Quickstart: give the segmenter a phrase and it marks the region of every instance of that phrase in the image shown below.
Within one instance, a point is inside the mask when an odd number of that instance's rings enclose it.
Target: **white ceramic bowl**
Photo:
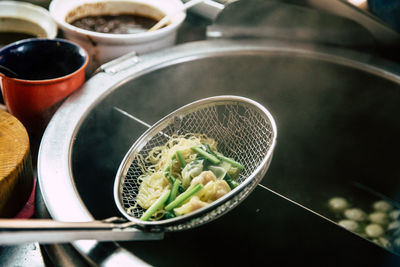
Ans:
[[[180,11],[183,5],[181,1],[177,0],[53,0],[49,6],[50,13],[64,33],[64,37],[81,45],[87,50],[90,57],[88,72],[93,71],[101,65],[115,58],[126,54],[135,50],[138,54],[146,53],[173,45],[176,41],[177,30],[184,20],[186,16],[185,11]],[[160,19],[166,14],[174,15],[170,24],[163,28],[152,32],[146,32],[130,34],[119,34],[101,33],[82,29],[69,24],[73,17],[78,18],[90,15],[99,15],[122,14],[130,13],[134,14],[155,16]],[[96,8],[91,7],[87,9],[87,5],[96,3]],[[154,8],[163,13],[154,12]],[[146,6],[152,8],[142,8]],[[72,13],[81,13],[76,15]],[[76,9],[80,6],[79,11]]]
[[[29,34],[38,37],[55,38],[57,34],[57,25],[52,18],[50,14],[45,8],[32,4],[14,1],[0,1],[0,32],[17,32]]]

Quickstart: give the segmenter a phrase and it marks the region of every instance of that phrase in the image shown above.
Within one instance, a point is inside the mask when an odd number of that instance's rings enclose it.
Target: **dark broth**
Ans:
[[[88,16],[74,20],[71,24],[75,26],[86,30],[103,33],[122,34],[129,34],[143,32],[147,30],[157,23],[155,19],[143,16],[130,14],[121,14],[117,15],[108,15]]]
[[[36,36],[32,34],[23,33],[17,32],[0,32],[0,47],[4,46],[11,43],[21,40],[31,38],[35,38]]]
[[[30,38],[42,37],[46,37],[47,35],[46,31],[42,27],[36,23],[28,20],[18,18],[8,17],[0,17],[0,23],[1,27],[0,36],[0,47],[4,46],[17,41]]]

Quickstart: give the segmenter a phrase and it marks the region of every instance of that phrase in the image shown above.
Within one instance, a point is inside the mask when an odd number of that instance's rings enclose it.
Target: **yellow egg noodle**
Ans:
[[[233,159],[226,157],[217,151],[217,142],[213,139],[203,134],[195,133],[190,133],[183,135],[174,135],[162,146],[155,147],[151,150],[146,158],[139,158],[138,161],[143,173],[139,178],[140,187],[136,199],[136,205],[138,205],[146,211],[141,218],[143,220],[153,220],[166,219],[187,214],[205,206],[218,199],[231,191],[237,184],[235,180],[244,167]],[[128,208],[128,213],[135,207]]]

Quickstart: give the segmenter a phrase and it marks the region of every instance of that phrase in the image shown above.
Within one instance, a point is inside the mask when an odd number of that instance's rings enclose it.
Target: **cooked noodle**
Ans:
[[[167,190],[171,190],[174,179],[179,179],[184,190],[188,190],[199,183],[203,185],[202,189],[193,196],[185,201],[181,206],[174,209],[177,216],[189,213],[208,204],[232,190],[223,178],[229,173],[234,174],[238,172],[238,169],[225,163],[206,170],[203,164],[206,160],[199,158],[199,154],[193,151],[193,147],[202,146],[207,146],[210,151],[217,151],[217,143],[214,139],[202,134],[193,133],[184,135],[174,135],[162,146],[154,147],[145,158],[141,157],[137,159],[142,170],[143,174],[139,177],[140,187],[136,199],[136,203],[146,210],[150,208],[161,196]],[[160,209],[149,219],[156,220],[162,218],[167,211]],[[222,176],[217,178],[215,174],[222,171]],[[179,159],[183,159],[185,164],[183,166]],[[177,153],[182,158],[178,159]]]

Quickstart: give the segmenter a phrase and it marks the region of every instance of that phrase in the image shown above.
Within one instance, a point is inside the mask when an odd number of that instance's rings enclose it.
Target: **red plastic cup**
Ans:
[[[75,43],[61,39],[53,39],[36,38],[19,41],[11,44],[5,47],[0,50],[0,64],[15,72],[19,76],[12,78],[0,73],[0,82],[4,100],[8,111],[16,117],[22,122],[29,132],[34,133],[42,133],[50,119],[58,107],[66,97],[79,88],[85,82],[85,69],[88,63],[88,56],[85,50]]]

